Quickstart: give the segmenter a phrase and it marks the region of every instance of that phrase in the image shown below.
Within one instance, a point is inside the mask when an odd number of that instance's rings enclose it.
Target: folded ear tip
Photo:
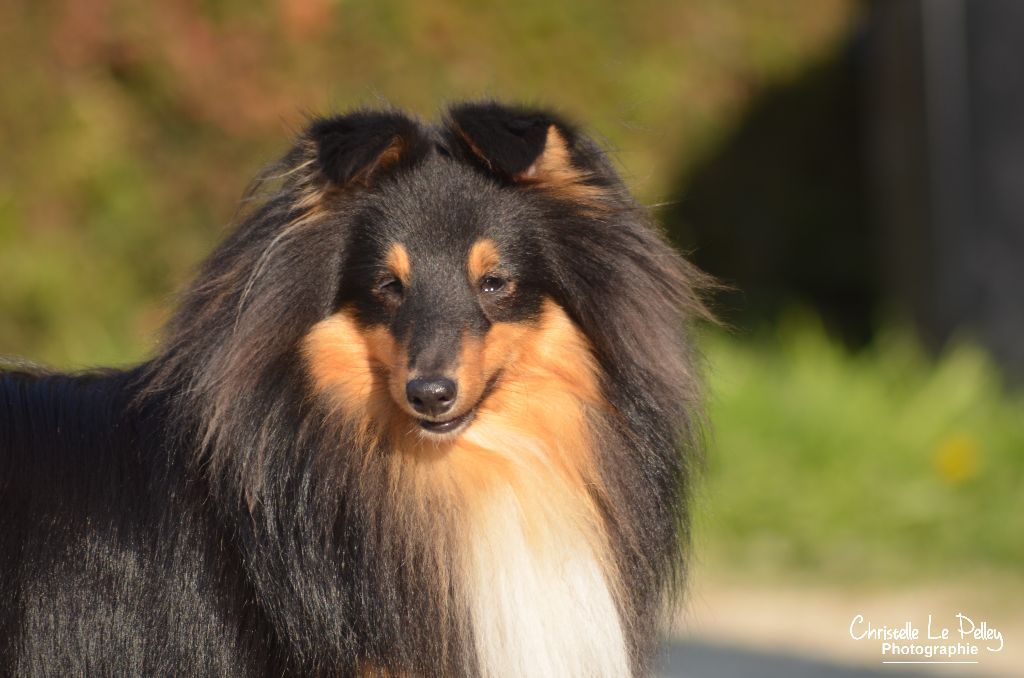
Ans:
[[[525,106],[505,104],[490,100],[486,101],[460,103],[451,107],[448,112],[449,119],[460,126],[481,126],[500,125],[518,135],[542,131],[552,124],[567,128],[569,127],[557,114],[544,109]]]
[[[345,185],[359,179],[364,183],[379,170],[395,164],[423,145],[418,143],[422,134],[416,122],[402,113],[391,111],[358,111],[344,115],[316,118],[308,125],[305,136],[315,145],[317,160],[324,175],[332,182],[338,185]]]
[[[342,115],[335,115],[324,117],[314,117],[306,127],[305,137],[317,142],[329,135],[346,134],[374,134],[382,130],[390,130],[397,134],[412,136],[420,131],[416,122],[402,113],[391,111],[381,111],[361,110]]]
[[[482,101],[457,104],[449,109],[449,129],[465,143],[472,155],[488,169],[512,180],[532,176],[531,169],[535,172],[535,166],[544,151],[550,135],[550,130],[565,127],[566,131],[558,134],[563,139],[572,133],[557,115],[541,109],[503,104],[493,101]]]

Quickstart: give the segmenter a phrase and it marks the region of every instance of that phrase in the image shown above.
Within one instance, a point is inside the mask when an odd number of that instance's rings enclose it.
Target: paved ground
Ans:
[[[784,653],[774,653],[695,641],[675,641],[666,644],[663,652],[667,657],[667,667],[656,675],[661,678],[930,678],[938,674],[914,670],[892,670],[882,667],[875,669],[846,665]]]

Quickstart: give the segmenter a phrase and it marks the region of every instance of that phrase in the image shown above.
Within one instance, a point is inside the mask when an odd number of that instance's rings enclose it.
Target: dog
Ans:
[[[0,372],[0,675],[88,675],[613,677],[648,673],[660,631],[685,576],[691,478],[701,456],[702,404],[699,359],[691,337],[694,323],[708,314],[701,299],[707,280],[668,245],[595,142],[554,112],[487,101],[454,105],[433,125],[392,110],[365,110],[313,120],[284,157],[257,177],[234,226],[183,295],[153,358],[135,367],[68,375],[21,367]]]

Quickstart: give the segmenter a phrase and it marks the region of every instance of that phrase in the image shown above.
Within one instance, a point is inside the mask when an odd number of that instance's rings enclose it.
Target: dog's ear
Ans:
[[[401,114],[393,112],[355,112],[348,115],[317,119],[307,129],[306,135],[315,145],[317,162],[325,177],[332,183],[340,187],[355,184],[369,186],[385,172],[413,162],[424,155],[428,145],[420,127],[412,120]]]
[[[588,155],[577,148],[580,137],[572,127],[555,115],[541,110],[506,106],[491,102],[459,104],[449,111],[447,128],[450,142],[459,154],[494,175],[516,184],[535,185],[552,188],[577,199],[594,197],[599,192],[587,160]]]

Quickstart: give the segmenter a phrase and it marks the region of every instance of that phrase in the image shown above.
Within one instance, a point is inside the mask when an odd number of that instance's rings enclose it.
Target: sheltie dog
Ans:
[[[646,674],[686,563],[688,481],[700,450],[701,397],[690,322],[706,313],[699,296],[704,279],[667,245],[595,143],[554,113],[487,102],[456,105],[434,126],[393,111],[362,111],[313,121],[290,151],[258,179],[232,232],[205,263],[181,301],[156,356],[135,368],[66,375],[16,367],[0,374],[0,674],[23,676],[113,675],[610,677]]]

